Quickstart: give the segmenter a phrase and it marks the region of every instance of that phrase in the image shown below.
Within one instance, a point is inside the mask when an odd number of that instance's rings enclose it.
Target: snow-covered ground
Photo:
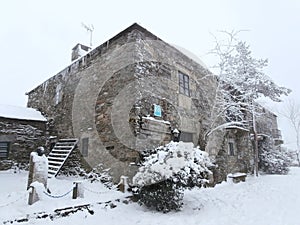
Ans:
[[[295,225],[300,224],[300,193],[299,189],[300,183],[300,168],[291,168],[289,175],[263,175],[257,178],[247,176],[246,183],[233,184],[232,182],[222,183],[214,188],[200,189],[196,189],[185,192],[183,209],[179,212],[173,212],[165,214],[157,212],[149,211],[135,203],[124,204],[123,200],[126,199],[126,194],[115,191],[107,190],[104,186],[99,183],[89,183],[84,180],[85,192],[85,198],[75,200],[71,199],[72,193],[60,198],[54,198],[44,195],[42,200],[30,206],[27,203],[27,194],[26,190],[27,180],[27,172],[15,173],[11,171],[0,171],[0,222],[5,224],[5,221],[13,221],[16,219],[28,218],[28,221],[19,224],[41,224],[45,225],[52,224],[64,225],[69,224],[75,225],[90,224],[98,224],[113,225],[117,224],[128,225],[136,224],[151,225],[157,224],[172,225],[176,224],[227,225]],[[70,178],[59,177],[50,180],[48,185],[52,192],[52,195],[57,197],[69,192],[72,188],[72,183],[76,178]],[[86,210],[79,211],[66,217],[59,217],[57,212],[53,210],[81,204],[92,203],[89,207],[90,212]],[[43,215],[52,215],[52,221],[48,216],[42,220],[36,218]],[[114,201],[119,198],[121,201]]]

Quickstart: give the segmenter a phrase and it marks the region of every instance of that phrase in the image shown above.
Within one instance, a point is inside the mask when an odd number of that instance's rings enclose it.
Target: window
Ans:
[[[235,154],[235,144],[233,140],[229,140],[228,145],[229,154],[230,156],[234,156]]]
[[[82,146],[81,150],[82,156],[87,157],[88,155],[88,146],[89,138],[82,138]]]
[[[8,158],[9,148],[9,142],[0,142],[0,157],[1,159],[6,158]]]
[[[161,106],[159,105],[154,104],[154,116],[161,117],[162,117],[162,113]]]
[[[187,96],[190,96],[189,81],[189,76],[179,71],[178,70],[179,78],[179,91],[182,95],[183,94]]]

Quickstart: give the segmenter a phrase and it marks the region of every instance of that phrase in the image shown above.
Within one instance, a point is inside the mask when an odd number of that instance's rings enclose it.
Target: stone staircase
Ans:
[[[77,145],[78,141],[78,139],[60,139],[55,145],[51,152],[49,153],[48,158],[48,178],[51,178],[56,176],[62,167],[72,151],[74,150]]]

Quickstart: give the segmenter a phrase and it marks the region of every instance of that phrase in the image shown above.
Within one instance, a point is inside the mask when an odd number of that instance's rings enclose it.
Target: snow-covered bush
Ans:
[[[182,207],[183,189],[186,188],[191,188],[198,185],[200,187],[208,183],[212,173],[209,169],[210,166],[213,166],[206,152],[202,151],[198,148],[194,148],[193,143],[172,142],[164,147],[160,147],[156,149],[155,153],[145,158],[145,160],[137,173],[133,179],[133,185],[137,186],[136,195],[139,199],[139,203],[144,205],[150,208],[154,208],[159,211],[167,212],[171,210],[178,210]]]
[[[287,174],[289,170],[288,165],[287,155],[283,152],[277,151],[266,151],[261,154],[261,161],[262,168],[261,166],[262,171],[263,171],[269,174]]]
[[[174,183],[172,180],[168,179],[154,184],[144,186],[137,189],[136,197],[137,197],[140,204],[145,206],[151,209],[155,209],[158,211],[164,212],[164,213],[168,212],[172,210],[178,211],[182,206],[183,205],[182,201],[183,197],[183,188]]]
[[[261,146],[260,161],[260,170],[268,174],[287,174],[289,170],[289,165],[291,160],[288,155],[286,151],[275,148],[276,149],[271,148],[267,142],[266,142]]]

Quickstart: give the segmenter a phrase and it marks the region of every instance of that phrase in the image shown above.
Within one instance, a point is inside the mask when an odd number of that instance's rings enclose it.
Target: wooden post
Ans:
[[[76,181],[74,182],[73,183],[74,187],[73,188],[73,193],[72,197],[73,199],[77,199],[78,197],[83,198],[84,198],[84,187],[82,181]]]
[[[33,161],[33,157],[34,156],[30,155],[29,168],[28,180],[27,185],[27,191],[30,187],[30,185],[33,181],[34,165]]]
[[[120,183],[118,185],[119,190],[124,193],[127,192],[128,186],[128,177],[126,176],[121,176],[120,179]]]

